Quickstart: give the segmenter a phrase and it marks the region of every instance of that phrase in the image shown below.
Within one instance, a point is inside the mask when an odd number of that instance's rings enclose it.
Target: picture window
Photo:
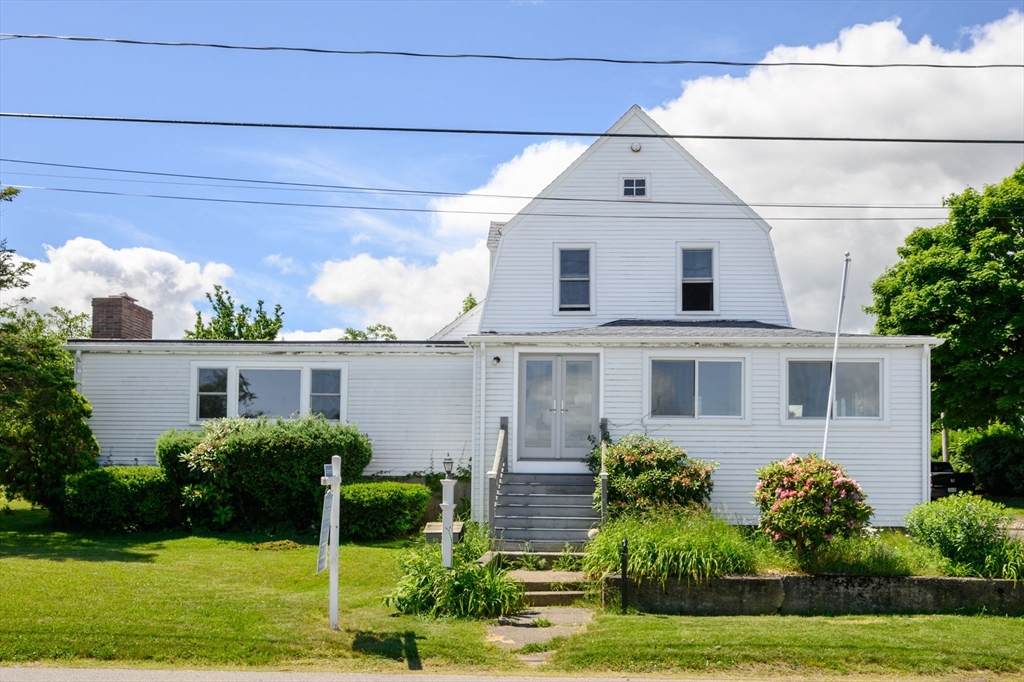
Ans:
[[[737,360],[652,360],[651,365],[651,377],[650,416],[657,417],[741,417],[743,400],[743,361]]]
[[[870,418],[877,419],[881,417],[881,364],[877,361],[840,361],[837,366],[834,418]],[[788,419],[825,418],[829,392],[831,361],[789,361],[788,366]]]

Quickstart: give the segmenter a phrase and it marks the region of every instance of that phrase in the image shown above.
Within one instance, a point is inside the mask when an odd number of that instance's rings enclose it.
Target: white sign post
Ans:
[[[447,568],[452,568],[453,550],[453,526],[455,505],[453,499],[456,480],[447,477],[441,480],[442,490],[442,502],[440,506],[442,511],[442,536],[441,540],[442,558],[442,567]]]
[[[325,494],[317,572],[322,572],[329,554],[329,569],[330,629],[339,630],[338,607],[338,582],[340,506],[338,502],[340,492],[341,474],[341,456],[333,456],[330,466],[325,465],[325,476],[321,478],[321,484],[330,487]]]

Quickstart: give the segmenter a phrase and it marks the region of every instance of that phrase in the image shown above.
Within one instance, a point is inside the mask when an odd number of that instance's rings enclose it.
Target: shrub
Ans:
[[[999,557],[1013,558],[1007,550],[1007,526],[1014,516],[1002,505],[970,494],[962,493],[917,506],[906,517],[904,522],[909,533],[924,544],[935,548],[961,572],[975,575],[992,576],[1001,573],[1002,567]]]
[[[717,464],[687,458],[684,449],[675,445],[667,439],[654,439],[644,434],[636,433],[625,436],[616,444],[608,443],[605,463],[608,474],[608,512],[612,518],[627,512],[653,510],[664,507],[707,506],[713,487],[711,476]],[[588,465],[595,474],[601,470],[601,452],[598,446],[590,455]],[[595,506],[600,504],[600,487],[595,493]]]
[[[426,485],[390,482],[344,484],[340,489],[340,537],[356,540],[381,540],[406,535],[414,530],[425,512],[432,494]]]
[[[973,471],[977,482],[986,493],[1002,496],[1024,496],[1024,434],[1004,424],[992,424],[987,429],[969,432],[959,445],[958,458]]]
[[[184,448],[196,438],[188,432],[167,432],[160,437],[157,448],[163,452],[161,461],[170,478],[181,486],[183,500],[189,508],[192,522],[202,524],[211,522],[223,526],[232,522],[241,526],[276,525],[306,528],[319,516],[323,491],[320,481],[324,466],[335,455],[342,457],[342,481],[357,481],[372,456],[368,439],[353,425],[331,423],[321,417],[307,416],[292,421],[242,418],[212,420],[204,424],[197,443],[185,453]],[[169,463],[175,452],[183,467]]]
[[[916,541],[897,531],[884,531],[876,536],[866,534],[845,538],[837,538],[830,542],[818,552],[806,555],[800,563],[800,569],[812,574],[874,575],[885,576],[925,575],[940,576],[948,572],[948,562],[934,549]]]
[[[403,574],[394,591],[385,598],[384,603],[404,614],[427,615],[433,617],[476,618],[494,618],[518,612],[526,605],[523,586],[510,578],[505,570],[492,563],[485,567],[476,561],[487,548],[488,543],[486,527],[467,522],[462,541],[454,546],[452,569],[442,568],[440,544],[428,544],[421,540],[407,550],[400,563]]]
[[[704,511],[626,515],[607,523],[587,546],[583,560],[583,570],[592,577],[598,577],[609,571],[618,572],[621,566],[620,549],[623,538],[628,540],[628,575],[638,582],[652,580],[664,585],[668,579],[685,580],[696,585],[726,574],[749,574],[755,572],[756,556],[753,547],[745,541],[738,529]]]
[[[73,525],[84,528],[121,531],[159,529],[169,525],[177,505],[177,492],[158,467],[148,466],[130,467],[112,466],[67,476],[65,480],[64,497],[64,510],[67,520]]]
[[[874,510],[863,501],[866,497],[857,482],[847,476],[842,467],[812,453],[801,459],[796,454],[757,470],[759,478],[754,495],[760,514],[760,529],[774,541],[791,543],[799,557],[810,551],[816,551],[835,536],[849,537],[858,533],[868,522]]]
[[[159,436],[155,443],[155,455],[159,465],[169,483],[179,490],[194,480],[187,463],[183,460],[183,456],[189,452],[199,444],[202,436],[199,431],[184,430],[180,431],[170,429]]]

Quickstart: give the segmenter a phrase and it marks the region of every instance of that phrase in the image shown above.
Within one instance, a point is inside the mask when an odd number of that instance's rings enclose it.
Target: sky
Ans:
[[[536,63],[238,51],[16,39],[0,41],[0,111],[267,122],[579,131],[604,131],[635,103],[672,133],[1024,139],[1024,70],[854,69]],[[20,256],[37,262],[29,291],[39,309],[57,305],[88,312],[90,298],[126,291],[155,313],[155,336],[177,339],[208,306],[203,294],[222,283],[239,302],[284,306],[284,339],[338,338],[344,328],[386,323],[405,339],[425,338],[457,316],[465,294],[485,295],[488,221],[509,218],[526,200],[384,194],[102,172],[1,161],[0,184],[27,187],[15,201],[0,208],[0,234]],[[481,2],[477,3],[63,2],[0,0],[0,32],[343,49],[697,60],[984,63],[1024,63],[1024,0],[949,2]],[[4,159],[283,182],[532,197],[574,160],[593,139],[225,128],[0,118],[0,156]],[[740,197],[751,203],[939,204],[945,195],[999,181],[1024,160],[1024,147],[684,140],[683,145]],[[945,215],[933,209],[765,209],[795,327],[833,328],[844,250],[853,257],[844,331],[870,331],[870,283],[897,260],[896,249],[915,226],[932,226]],[[162,195],[364,207],[355,209],[254,205],[122,195]],[[104,195],[29,188],[65,188],[121,193]],[[429,209],[440,213],[369,209]]]

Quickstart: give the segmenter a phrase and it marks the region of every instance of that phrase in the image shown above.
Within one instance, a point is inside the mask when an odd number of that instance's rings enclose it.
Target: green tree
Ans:
[[[947,427],[981,427],[998,420],[1021,428],[1024,415],[1024,163],[1008,177],[980,193],[971,188],[943,200],[949,211],[948,221],[932,228],[915,229],[898,250],[900,261],[886,271],[872,284],[873,304],[864,311],[877,316],[877,334],[934,335],[947,340],[933,352],[933,417],[944,411]]]
[[[3,293],[9,291],[25,289],[29,284],[28,278],[37,264],[27,261],[16,263],[14,258],[16,250],[8,249],[6,239],[0,239],[0,310],[5,310],[29,303],[32,299],[25,297],[20,297],[12,301],[5,300]]]
[[[397,340],[397,336],[391,327],[381,323],[371,325],[364,331],[350,327],[346,328],[343,336],[338,339],[341,341],[356,341],[379,340]]]
[[[463,301],[461,314],[464,314],[474,308],[478,305],[478,301],[470,291]]]
[[[200,312],[196,314],[196,321],[194,329],[185,331],[185,339],[247,340],[274,341],[283,325],[283,313],[281,304],[275,305],[272,319],[263,308],[264,301],[258,300],[255,312],[243,304],[239,304],[237,313],[235,309],[235,303],[227,289],[219,285],[214,285],[214,293],[206,293],[206,297],[213,307],[214,314],[209,323],[204,323]]]

